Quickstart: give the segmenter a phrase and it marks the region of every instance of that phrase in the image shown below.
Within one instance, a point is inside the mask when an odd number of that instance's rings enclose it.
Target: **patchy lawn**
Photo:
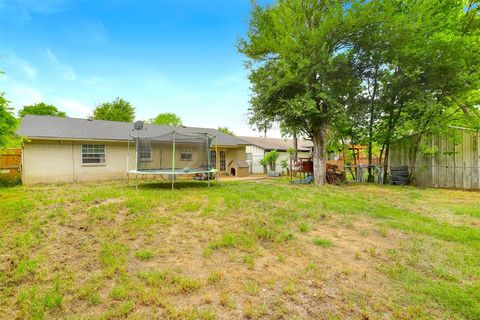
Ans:
[[[48,185],[0,189],[0,313],[2,318],[138,318],[206,319],[221,318],[273,319],[416,318],[433,318],[480,319],[480,194],[476,192],[356,185],[337,187],[290,186],[287,182],[267,180],[261,181],[227,182],[209,188],[203,183],[182,183],[173,193],[167,184],[142,184],[138,193],[119,182],[63,185]]]

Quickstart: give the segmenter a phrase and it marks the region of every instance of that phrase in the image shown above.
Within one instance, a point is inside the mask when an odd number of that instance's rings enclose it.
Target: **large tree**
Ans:
[[[347,92],[358,85],[352,67],[345,51],[348,47],[349,36],[364,22],[356,21],[350,15],[344,1],[336,0],[323,1],[313,0],[280,0],[275,6],[262,7],[254,3],[247,38],[239,40],[238,49],[248,58],[247,65],[250,71],[249,77],[252,87],[251,112],[261,118],[271,118],[290,127],[298,128],[299,132],[312,140],[314,147],[313,159],[315,183],[321,185],[325,183],[327,134],[330,121],[342,107]]]
[[[135,109],[129,102],[117,97],[111,102],[106,102],[99,105],[94,108],[92,118],[96,120],[104,120],[126,122],[132,122],[135,118]]]
[[[178,126],[182,126],[182,121],[180,117],[174,113],[160,113],[154,118],[149,121],[153,124],[162,125]]]
[[[0,148],[7,146],[12,136],[14,135],[17,124],[17,120],[13,114],[13,108],[10,107],[10,102],[4,97],[4,93],[0,93]]]
[[[23,108],[18,111],[18,116],[22,118],[26,116],[27,115],[43,115],[61,117],[65,117],[68,115],[64,112],[58,110],[56,106],[52,105],[49,105],[42,102],[32,105],[24,106]]]

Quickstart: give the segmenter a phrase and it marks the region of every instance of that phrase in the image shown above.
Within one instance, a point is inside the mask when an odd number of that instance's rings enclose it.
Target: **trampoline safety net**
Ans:
[[[172,175],[181,174],[190,174],[210,172],[215,169],[215,164],[211,162],[210,151],[214,137],[205,133],[193,134],[182,134],[175,131],[164,135],[153,137],[136,137],[136,171],[140,173],[147,173]]]

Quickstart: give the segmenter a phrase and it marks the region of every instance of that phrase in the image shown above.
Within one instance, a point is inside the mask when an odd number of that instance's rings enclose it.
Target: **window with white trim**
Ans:
[[[193,155],[191,149],[188,149],[186,148],[182,150],[180,154],[180,159],[183,161],[191,161],[193,159]]]
[[[106,149],[105,145],[87,144],[83,144],[82,147],[82,164],[105,164],[106,154]]]

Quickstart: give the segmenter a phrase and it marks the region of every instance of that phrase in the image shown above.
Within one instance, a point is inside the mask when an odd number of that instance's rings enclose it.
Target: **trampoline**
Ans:
[[[151,175],[157,175],[171,180],[171,188],[174,189],[176,177],[179,176],[192,175],[198,180],[206,180],[210,187],[210,180],[217,177],[216,163],[215,156],[212,157],[212,152],[217,153],[216,137],[206,132],[198,132],[192,133],[178,132],[175,128],[170,132],[161,135],[153,136],[149,136],[147,129],[143,130],[143,123],[136,123],[133,131],[128,142],[127,169],[127,184],[130,185],[130,175],[135,175],[135,186],[138,191],[138,176]],[[130,163],[130,151],[131,147],[135,147],[135,168],[129,168]]]

